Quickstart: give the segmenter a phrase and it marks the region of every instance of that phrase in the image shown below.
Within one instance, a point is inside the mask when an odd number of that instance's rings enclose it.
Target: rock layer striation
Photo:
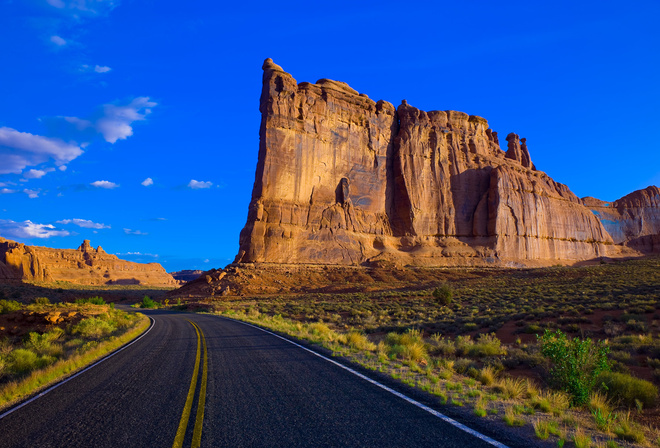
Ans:
[[[13,241],[0,238],[0,279],[9,280],[26,280],[50,282],[55,281],[63,281],[85,285],[137,285],[160,286],[175,286],[179,283],[158,263],[141,264],[119,259],[117,256],[106,253],[100,246],[95,249],[91,246],[89,240],[85,240],[77,250],[67,249],[57,249],[35,246],[29,246]]]
[[[587,206],[564,185],[556,182],[533,165],[526,140],[511,132],[506,138],[508,151],[501,150],[497,133],[489,128],[486,118],[455,111],[422,111],[403,101],[397,108],[385,101],[374,101],[341,82],[322,79],[313,84],[296,80],[268,58],[264,63],[259,156],[247,223],[240,235],[240,249],[235,262],[356,265],[380,262],[421,266],[510,264],[530,265],[582,260],[605,256],[635,255],[642,251],[656,250],[660,219],[656,187],[629,195],[612,205]],[[621,230],[618,234],[604,217],[605,211],[617,217]]]

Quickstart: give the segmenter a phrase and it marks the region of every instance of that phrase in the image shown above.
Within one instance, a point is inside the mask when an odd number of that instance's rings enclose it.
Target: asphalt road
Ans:
[[[148,314],[156,321],[149,333],[136,343],[90,370],[0,420],[0,447],[170,447],[175,446],[230,447],[452,447],[471,448],[492,446],[390,393],[298,347],[258,329],[212,316],[154,311]],[[203,399],[200,405],[200,391],[205,388]]]

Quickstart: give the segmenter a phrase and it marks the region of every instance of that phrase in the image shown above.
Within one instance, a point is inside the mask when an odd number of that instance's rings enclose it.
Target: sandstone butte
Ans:
[[[64,281],[84,285],[122,285],[177,286],[178,282],[158,263],[141,264],[119,259],[117,256],[106,253],[100,246],[95,249],[91,247],[89,240],[85,240],[77,250],[67,249],[57,249],[35,246],[29,246],[0,237],[0,280],[24,280],[49,282],[58,281]]]
[[[507,151],[500,149],[500,139],[484,118],[455,111],[421,111],[404,101],[397,107],[384,100],[376,102],[340,81],[299,82],[268,58],[263,65],[263,86],[260,103],[261,119],[259,153],[254,186],[246,224],[240,235],[240,249],[234,263],[322,265],[474,266],[541,266],[607,257],[637,256],[660,251],[660,191],[655,185],[610,203],[591,198],[581,199],[533,165],[526,140],[511,132],[506,138]]]

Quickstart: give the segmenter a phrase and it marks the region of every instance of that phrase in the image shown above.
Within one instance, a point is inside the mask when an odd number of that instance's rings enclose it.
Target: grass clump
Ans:
[[[603,341],[595,342],[589,338],[585,339],[575,338],[569,340],[561,330],[553,331],[547,330],[538,340],[542,354],[549,359],[553,366],[550,373],[557,386],[571,395],[572,403],[576,405],[582,405],[588,402],[590,393],[593,389],[601,372],[610,370],[608,359],[609,348]]]
[[[534,421],[533,426],[535,431],[536,437],[542,440],[546,440],[549,436],[549,425],[547,421],[543,421],[539,419],[538,419]]]
[[[614,434],[620,439],[632,442],[639,443],[645,443],[645,436],[643,432],[636,423],[632,421],[630,417],[629,411],[624,417],[620,418],[613,430]]]
[[[513,407],[507,407],[504,414],[503,419],[505,423],[509,426],[515,426],[517,427],[524,426],[525,422],[523,419],[517,416]]]
[[[580,427],[576,429],[576,430],[573,436],[573,442],[576,448],[590,448],[592,444],[592,440],[590,436],[585,433],[583,429]]]
[[[636,401],[640,403],[646,408],[652,407],[658,396],[658,389],[655,385],[648,381],[636,378],[628,374],[611,372],[607,372],[600,375],[598,379],[608,396],[630,407],[637,407]]]

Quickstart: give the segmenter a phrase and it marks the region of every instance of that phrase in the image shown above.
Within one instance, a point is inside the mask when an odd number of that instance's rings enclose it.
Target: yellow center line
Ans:
[[[172,448],[182,448],[186,430],[191,412],[197,381],[200,361],[200,334],[196,326],[190,321],[189,321],[195,329],[197,336],[197,348],[195,365],[189,390],[179,425]]]
[[[201,443],[202,427],[204,416],[204,412],[207,382],[208,364],[207,345],[203,331],[195,323],[194,325],[198,328],[202,338],[203,346],[203,364],[202,377],[198,402],[196,417],[193,434],[192,444],[192,448],[199,448]]]

